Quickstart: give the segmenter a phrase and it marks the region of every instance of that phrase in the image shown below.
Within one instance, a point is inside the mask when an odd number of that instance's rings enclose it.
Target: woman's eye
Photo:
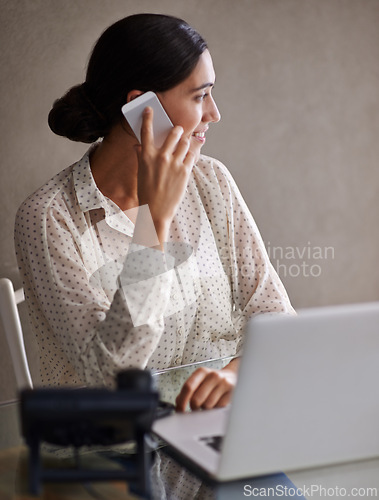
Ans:
[[[204,94],[197,96],[196,99],[198,101],[202,101],[209,95],[208,93],[204,93]]]

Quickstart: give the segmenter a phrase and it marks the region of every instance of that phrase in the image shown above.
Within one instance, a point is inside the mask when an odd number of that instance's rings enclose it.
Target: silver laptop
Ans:
[[[238,479],[282,471],[289,471],[379,456],[379,303],[373,303],[300,310],[297,317],[278,315],[261,315],[248,322],[243,356],[238,379],[231,405],[227,408],[171,415],[155,422],[153,432],[167,443],[172,453],[194,469],[203,471],[206,476],[219,481]]]

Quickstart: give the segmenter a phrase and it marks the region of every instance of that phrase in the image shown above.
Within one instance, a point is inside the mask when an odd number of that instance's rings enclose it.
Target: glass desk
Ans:
[[[305,470],[220,484],[207,485],[172,458],[162,448],[157,451],[151,472],[152,486],[155,499],[161,500],[165,498],[175,500],[193,498],[227,500],[253,498],[292,498],[321,499],[342,497],[359,498],[379,498],[379,458],[357,462]],[[83,485],[74,483],[45,485],[41,497],[32,497],[27,494],[27,476],[26,463],[27,451],[24,446],[0,452],[0,500],[17,500],[33,498],[53,499],[89,499],[94,498],[112,500],[137,497],[128,493],[124,482],[98,483]],[[162,400],[174,403],[180,388],[193,371],[202,366],[210,368],[219,369],[226,365],[232,358],[224,358],[156,372],[153,376],[157,387],[161,390]],[[111,468],[119,466],[123,459],[130,451],[127,446],[114,449],[111,454],[111,461],[107,453],[97,450],[83,454],[83,459],[97,468],[99,460],[108,460]],[[59,466],[59,461],[70,460],[66,457],[47,457]],[[122,460],[114,460],[115,455]]]
[[[61,482],[51,483],[44,483],[40,496],[35,496],[29,493],[28,462],[28,450],[26,446],[19,446],[0,451],[0,500],[90,500],[96,498],[100,500],[136,500],[136,496],[128,492],[127,487],[123,481],[85,483],[75,482],[65,483]],[[81,457],[82,463],[89,469],[107,468],[113,470],[119,470],[121,466],[94,453],[88,453]],[[57,457],[46,452],[42,454],[44,463],[51,468],[65,468],[74,464],[72,458],[66,457]]]

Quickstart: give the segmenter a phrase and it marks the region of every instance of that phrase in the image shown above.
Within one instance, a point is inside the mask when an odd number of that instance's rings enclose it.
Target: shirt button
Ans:
[[[183,330],[184,330],[182,326],[181,326],[177,328],[177,333],[181,335],[183,334]]]

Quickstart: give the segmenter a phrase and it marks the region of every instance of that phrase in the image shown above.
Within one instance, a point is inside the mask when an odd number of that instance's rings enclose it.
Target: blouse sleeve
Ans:
[[[224,165],[215,160],[214,167],[224,202],[227,215],[230,277],[236,318],[236,324],[243,328],[248,318],[258,313],[276,313],[295,314],[286,291],[279,277],[271,263],[261,236],[256,224],[233,178]]]

